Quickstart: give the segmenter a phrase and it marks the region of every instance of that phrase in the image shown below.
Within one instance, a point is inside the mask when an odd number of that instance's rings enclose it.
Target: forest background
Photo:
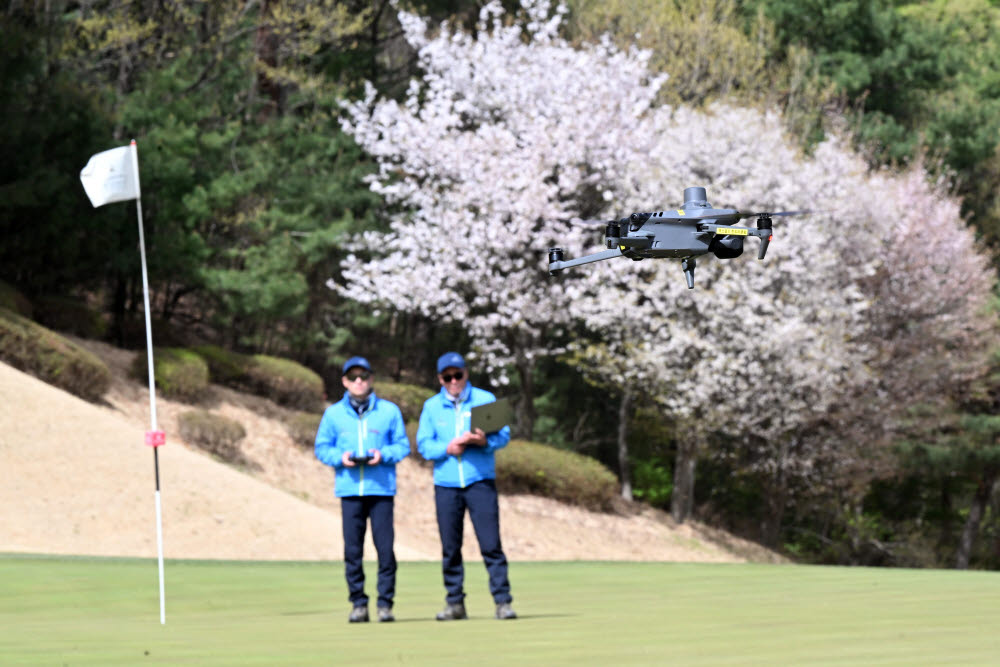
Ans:
[[[995,297],[1000,231],[1000,6],[995,0],[936,2],[716,0],[524,2],[429,1],[6,2],[1,21],[0,279],[38,305],[39,319],[85,305],[107,326],[95,334],[126,348],[144,345],[136,217],[131,206],[91,208],[77,178],[91,154],[137,139],[156,343],[165,346],[211,345],[293,359],[318,372],[336,397],[342,360],[357,353],[370,357],[384,376],[433,388],[433,360],[448,348],[468,351],[477,383],[520,398],[515,435],[596,457],[618,473],[623,495],[669,509],[678,522],[693,516],[812,562],[1000,568],[1000,384]],[[602,240],[573,221],[676,206],[690,185],[706,186],[711,203],[746,210],[811,208],[816,214],[778,226],[766,262],[746,258],[701,263],[695,290],[688,292],[675,262],[607,262],[555,281],[545,271],[548,248],[557,244],[578,255]]]

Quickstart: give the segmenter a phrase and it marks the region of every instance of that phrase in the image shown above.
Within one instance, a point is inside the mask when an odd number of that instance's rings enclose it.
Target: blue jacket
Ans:
[[[367,409],[360,416],[350,404],[349,396],[346,392],[341,400],[327,408],[321,420],[315,440],[315,452],[317,459],[335,469],[335,492],[337,497],[354,496],[393,496],[396,492],[396,464],[410,454],[410,445],[400,410],[394,403],[376,397],[374,393],[370,395]],[[381,450],[382,460],[377,466],[360,464],[353,467],[344,466],[341,459],[345,451],[364,454],[373,449]]]
[[[510,439],[510,427],[505,425],[499,432],[487,434],[487,445],[483,447],[471,446],[466,448],[462,456],[447,455],[446,449],[449,441],[471,429],[471,408],[493,402],[497,399],[491,392],[467,385],[457,404],[450,400],[445,388],[424,403],[417,433],[418,452],[426,459],[434,462],[434,485],[463,488],[475,482],[485,479],[495,479],[495,451],[506,446]]]

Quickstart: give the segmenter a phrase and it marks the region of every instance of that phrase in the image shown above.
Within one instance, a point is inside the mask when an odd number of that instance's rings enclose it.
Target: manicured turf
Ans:
[[[0,663],[59,665],[307,665],[460,664],[485,665],[762,664],[998,664],[1000,649],[1000,573],[795,566],[620,563],[512,563],[511,571],[518,621],[495,621],[482,563],[469,563],[466,578],[468,621],[441,623],[432,619],[444,600],[439,569],[434,563],[400,563],[395,624],[350,625],[341,563],[259,563],[166,561],[166,625],[160,625],[156,561],[0,556]],[[370,589],[376,567],[367,564]]]

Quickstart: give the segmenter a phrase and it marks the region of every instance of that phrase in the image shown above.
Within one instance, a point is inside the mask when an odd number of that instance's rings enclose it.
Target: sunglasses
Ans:
[[[449,374],[442,374],[441,378],[444,383],[449,383],[454,380],[455,381],[461,381],[464,377],[464,373],[460,371],[453,375]]]
[[[367,381],[373,375],[369,372],[363,372],[351,373],[345,376],[349,382],[353,382],[359,379]]]

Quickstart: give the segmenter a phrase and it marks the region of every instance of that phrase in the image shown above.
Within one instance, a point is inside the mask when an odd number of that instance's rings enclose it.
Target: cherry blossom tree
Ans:
[[[475,342],[471,356],[499,383],[509,382],[508,369],[515,368],[520,384],[518,433],[530,436],[534,419],[532,374],[537,358],[557,352],[560,333],[572,319],[573,279],[555,282],[547,274],[547,248],[560,245],[572,252],[583,247],[582,232],[568,223],[573,216],[593,214],[608,204],[622,163],[648,148],[642,122],[663,80],[647,73],[645,52],[618,50],[608,42],[574,49],[556,35],[563,9],[552,10],[547,0],[525,1],[521,20],[507,24],[500,3],[489,3],[482,11],[476,37],[444,26],[431,38],[424,20],[404,13],[399,16],[408,40],[418,49],[424,79],[413,82],[403,103],[377,98],[371,87],[365,100],[349,106],[345,127],[381,165],[371,187],[404,212],[391,220],[389,233],[367,233],[343,266],[344,293],[359,301],[377,303],[463,326]]]

